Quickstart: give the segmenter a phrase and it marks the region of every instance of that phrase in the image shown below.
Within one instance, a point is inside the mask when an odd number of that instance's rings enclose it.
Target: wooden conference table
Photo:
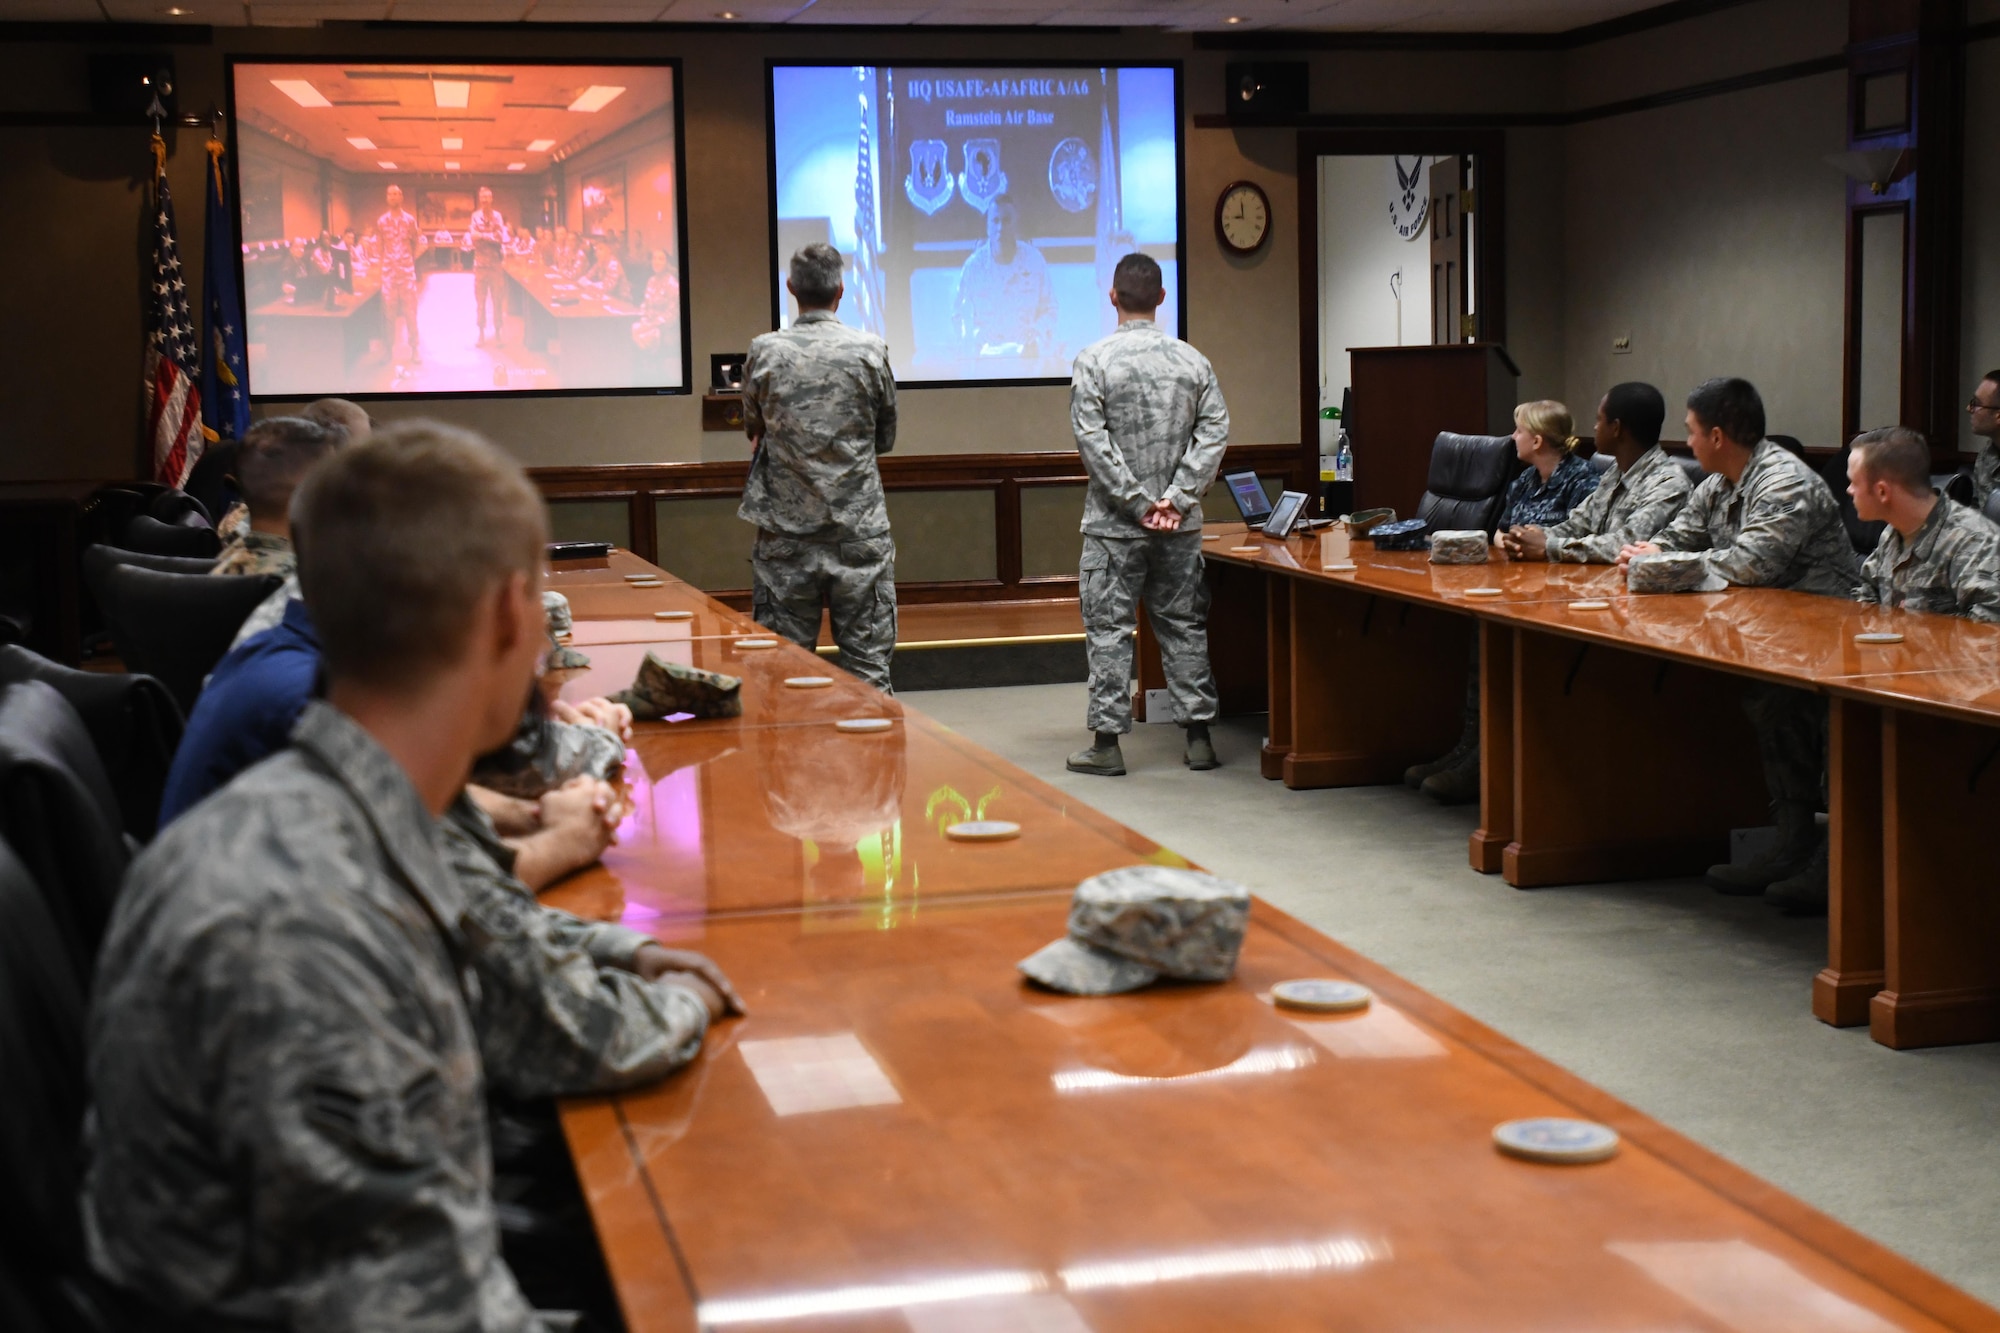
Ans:
[[[1240,639],[1247,621],[1263,620],[1265,655],[1249,667],[1266,674],[1271,721],[1263,771],[1295,788],[1397,781],[1404,766],[1443,753],[1459,731],[1469,641],[1477,635],[1481,660],[1482,809],[1470,863],[1519,887],[1692,874],[1727,857],[1728,830],[1768,823],[1760,764],[1739,700],[1751,681],[1821,692],[1830,698],[1831,859],[1828,966],[1813,981],[1814,1014],[1838,1026],[1869,1024],[1874,1039],[1899,1048],[1996,1039],[2000,1033],[2000,847],[1989,831],[2000,771],[2000,627],[1766,588],[1656,597],[1628,595],[1615,568],[1534,562],[1434,567],[1424,552],[1380,552],[1337,528],[1280,542],[1220,524],[1204,542],[1217,592]],[[1861,644],[1857,634],[1900,632],[1900,644]]]
[[[646,566],[621,552],[599,568],[562,567],[550,584],[568,594],[591,669],[563,687],[573,697],[621,685],[645,649],[744,675],[742,718],[641,725],[629,764],[636,811],[602,866],[558,886],[545,900],[710,953],[732,974],[751,1014],[717,1024],[692,1067],[648,1089],[566,1103],[563,1120],[631,1333],[710,1328],[957,1330],[1555,1330],[2000,1329],[2000,1314],[1632,1110],[1259,900],[1235,979],[1092,1000],[1027,987],[1013,963],[1063,933],[1070,889],[1087,874],[1140,861],[1185,866],[1183,859],[794,647],[741,649],[752,624],[677,580],[632,590],[618,576]],[[1567,1169],[1512,1161],[1490,1146],[1494,1124],[1531,1115],[1583,1115],[1615,1126],[1625,1145],[1612,1162]],[[1360,1015],[1309,1018],[1268,1004],[1272,983],[1304,975],[1354,977],[1377,991]],[[1021,823],[1018,841],[983,845],[948,842],[941,826],[980,813]],[[853,735],[830,725],[849,715],[892,718],[888,731]],[[792,674],[834,674],[831,688],[788,689]]]
[[[641,312],[639,307],[606,297],[601,291],[544,269],[539,263],[510,256],[503,265],[513,295],[507,304],[522,317],[524,345],[529,349],[549,356],[564,388],[625,386],[634,382],[636,348],[631,332]],[[559,356],[550,349],[552,341],[560,346]]]

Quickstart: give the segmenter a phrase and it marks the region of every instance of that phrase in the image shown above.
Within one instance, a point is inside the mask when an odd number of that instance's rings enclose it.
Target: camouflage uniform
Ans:
[[[293,600],[302,598],[302,592],[295,572],[287,575],[284,583],[254,609],[242,624],[231,644],[232,650],[254,635],[275,627],[283,621],[288,604]]]
[[[479,983],[471,1010],[490,1090],[521,1099],[611,1091],[655,1079],[687,1063],[698,1051],[707,1027],[707,1006],[693,992],[673,985],[649,982],[629,970],[635,953],[650,937],[617,924],[589,922],[537,903],[531,891],[512,875],[514,852],[499,839],[485,813],[462,794],[442,822],[445,853],[465,897],[464,928],[470,943],[469,960]]]
[[[1776,587],[1833,596],[1848,596],[1858,575],[1858,561],[1844,527],[1836,497],[1826,483],[1801,460],[1767,439],[1757,445],[1738,483],[1717,472],[1704,478],[1678,516],[1651,539],[1664,551],[1709,551],[1708,570],[1735,585]]]
[[[747,432],[758,444],[738,516],[759,528],[753,552],[753,618],[809,650],[816,646],[823,603],[830,608],[833,634],[844,667],[887,693],[896,631],[894,548],[876,457],[893,449],[896,431],[896,393],[886,345],[875,336],[841,325],[831,311],[807,311],[791,327],[753,339],[744,370],[744,417]]]
[[[1972,473],[1975,493],[1974,508],[1982,511],[1988,498],[2000,483],[2000,441],[1989,440],[1976,456]]]
[[[524,1333],[540,1326],[499,1255],[480,1051],[468,1001],[479,991],[466,924],[467,895],[448,863],[441,833],[401,769],[361,728],[326,704],[312,703],[300,719],[291,748],[257,766],[168,828],[134,864],[118,901],[98,969],[89,1031],[90,1157],[82,1203],[92,1263],[112,1282],[204,1329],[441,1330]]]
[[[1546,556],[1552,562],[1615,563],[1623,545],[1651,540],[1685,506],[1692,487],[1681,465],[1656,445],[1643,452],[1628,474],[1615,462],[1602,476],[1596,489],[1560,522],[1546,529]]]
[[[1877,548],[1864,563],[1854,595],[1857,600],[1891,607],[1960,616],[1989,623],[2000,623],[2000,531],[1979,513],[1938,496],[1930,515],[1909,541],[1893,527],[1885,527]]]
[[[1081,531],[1080,592],[1090,673],[1088,725],[1094,732],[1125,733],[1131,728],[1132,638],[1142,600],[1158,641],[1175,723],[1206,722],[1218,715],[1217,693],[1207,651],[1206,625],[1209,591],[1202,572],[1200,498],[1216,476],[1227,443],[1228,413],[1210,362],[1191,346],[1167,334],[1151,320],[1127,319],[1114,332],[1080,352],[1074,365],[1071,410],[1073,431],[1089,478]],[[1172,533],[1151,532],[1141,525],[1142,515],[1164,497],[1182,514],[1182,528]]]
[[[296,571],[296,555],[290,539],[253,530],[244,534],[240,541],[233,542],[220,553],[209,573],[217,575],[261,575],[274,573],[290,579]]]
[[[1858,563],[1831,489],[1798,458],[1767,439],[1759,443],[1737,484],[1718,472],[1703,479],[1678,517],[1652,539],[1664,551],[1707,551],[1709,572],[1740,586],[1769,586],[1832,596],[1850,596],[1860,575]],[[1818,807],[1823,803],[1827,716],[1825,698],[1803,690],[1760,682],[1747,688],[1742,703],[1757,738],[1769,796],[1774,803],[1803,802]]]

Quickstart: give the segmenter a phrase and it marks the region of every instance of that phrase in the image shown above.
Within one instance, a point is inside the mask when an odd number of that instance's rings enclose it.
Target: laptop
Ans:
[[[1252,470],[1225,475],[1223,479],[1246,524],[1253,529],[1262,527],[1272,512],[1272,506],[1256,474]]]

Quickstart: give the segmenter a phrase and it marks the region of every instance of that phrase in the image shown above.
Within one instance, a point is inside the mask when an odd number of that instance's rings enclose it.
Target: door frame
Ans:
[[[1310,476],[1318,473],[1320,251],[1318,161],[1322,156],[1463,155],[1475,158],[1477,224],[1473,258],[1477,270],[1474,287],[1479,341],[1504,344],[1506,333],[1505,272],[1506,131],[1496,128],[1424,127],[1301,131],[1297,137],[1297,178],[1299,270],[1301,451]]]

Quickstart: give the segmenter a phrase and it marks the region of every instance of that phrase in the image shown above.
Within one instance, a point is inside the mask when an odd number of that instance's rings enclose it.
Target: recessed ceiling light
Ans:
[[[597,112],[626,91],[625,86],[600,85],[590,85],[567,108],[573,112]]]
[[[185,16],[189,11],[182,7],[176,6],[167,8],[163,11],[166,15],[176,17]]]
[[[524,171],[528,165],[524,162],[513,162],[508,164],[506,169],[511,172],[514,171]]]
[[[466,108],[469,102],[470,82],[461,80],[433,80],[432,84],[436,106],[440,108]]]
[[[462,137],[443,137],[442,146],[445,150],[452,151],[462,150],[464,141]]]
[[[460,169],[460,162],[449,160],[444,163],[445,170],[454,171]]]
[[[1226,24],[1233,25],[1240,24],[1245,21],[1245,16],[1229,16],[1224,20]]]
[[[273,79],[272,84],[298,105],[309,108],[325,108],[333,105],[309,81],[302,79]]]
[[[377,146],[370,138],[363,136],[351,136],[346,139],[349,144],[357,149],[368,151],[376,150]]]
[[[733,21],[739,17],[738,12],[725,10],[717,13],[715,17],[722,20],[729,21]]]
[[[378,161],[378,167],[383,170],[390,171],[398,170],[396,162],[386,161]]]
[[[540,153],[549,151],[554,146],[556,141],[551,138],[542,138],[531,141],[527,146],[527,151]]]

